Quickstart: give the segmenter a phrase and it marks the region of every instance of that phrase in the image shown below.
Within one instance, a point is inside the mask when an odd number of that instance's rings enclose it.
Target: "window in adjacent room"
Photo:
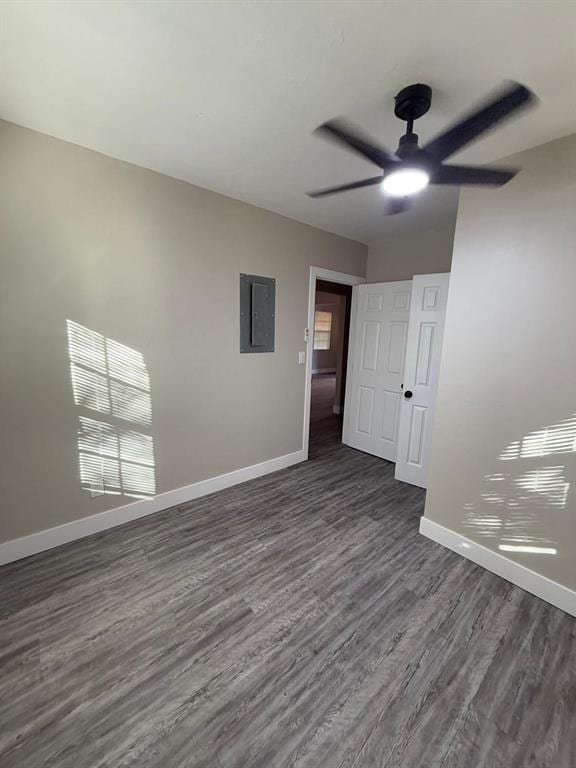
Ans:
[[[314,338],[314,342],[313,346],[314,350],[329,350],[331,342],[332,312],[317,310],[315,313]]]

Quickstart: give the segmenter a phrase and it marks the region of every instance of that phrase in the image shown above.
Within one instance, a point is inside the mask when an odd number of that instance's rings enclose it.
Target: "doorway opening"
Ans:
[[[337,443],[341,442],[348,354],[352,291],[352,286],[318,279],[316,283],[314,299],[314,322],[311,329],[312,343],[312,369],[310,419],[310,441],[312,445],[328,441]]]
[[[308,322],[306,332],[307,351],[306,358],[306,382],[303,433],[303,449],[309,457],[309,444],[340,443],[342,439],[346,386],[349,368],[349,339],[353,299],[352,287],[364,283],[366,278],[317,267],[310,267],[310,274],[308,308]]]
[[[412,280],[366,284],[355,289],[348,373],[347,398],[344,425],[343,442],[349,446],[394,463],[395,479],[426,488],[428,471],[449,279],[448,272],[414,276]]]
[[[395,478],[404,482],[426,488],[450,273],[415,275],[412,280],[369,284],[362,278],[319,268],[310,267],[308,326],[305,333],[307,344],[303,448],[306,458],[341,442],[395,464]],[[331,339],[336,323],[331,307],[337,306],[340,295],[347,295],[344,335],[345,350],[338,368],[331,359],[322,356],[332,345]],[[340,388],[337,383],[338,369],[340,374]]]

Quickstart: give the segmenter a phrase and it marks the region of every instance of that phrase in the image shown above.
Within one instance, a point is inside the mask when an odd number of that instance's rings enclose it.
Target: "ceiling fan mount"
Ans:
[[[399,144],[395,154],[398,158],[405,159],[415,154],[419,151],[418,140],[418,135],[414,133],[413,128],[414,121],[426,114],[429,110],[431,105],[432,90],[428,85],[418,83],[406,87],[399,92],[395,98],[395,107],[394,112],[397,117],[407,123],[406,133],[400,137]]]
[[[417,83],[404,88],[395,96],[395,106],[394,113],[399,119],[409,123],[423,116],[429,111],[431,104],[432,90],[428,85]]]
[[[386,214],[396,214],[408,209],[411,196],[430,185],[450,185],[503,186],[515,176],[519,169],[453,165],[445,164],[445,160],[485,134],[489,130],[521,110],[535,103],[536,98],[529,89],[518,83],[512,83],[468,115],[461,119],[421,148],[413,128],[414,121],[427,113],[431,105],[432,89],[425,84],[417,83],[402,89],[395,98],[395,115],[407,123],[406,132],[400,139],[397,150],[391,153],[358,129],[339,119],[330,120],[318,127],[317,132],[358,154],[379,168],[379,175],[350,183],[309,193],[311,197],[318,198],[378,184],[386,194],[394,197],[387,207]]]

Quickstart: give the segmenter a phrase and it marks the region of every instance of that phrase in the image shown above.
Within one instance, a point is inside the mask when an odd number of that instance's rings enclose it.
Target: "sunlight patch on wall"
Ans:
[[[152,413],[149,377],[142,354],[71,321],[67,320],[68,342],[74,398],[75,404],[133,422],[145,425],[151,425]]]
[[[565,507],[570,484],[566,479],[564,474],[565,466],[555,466],[535,469],[526,472],[516,477],[514,481],[517,486],[531,494],[531,499],[537,500],[539,497],[544,505],[551,506]]]
[[[476,501],[466,503],[464,525],[478,537],[497,541],[498,549],[504,552],[540,555],[558,555],[560,542],[554,540],[554,515],[563,514],[570,504],[569,497],[574,490],[569,479],[574,464],[576,449],[576,413],[559,422],[529,433],[520,439],[509,443],[497,458],[504,470],[486,474],[482,479],[485,488]]]
[[[502,551],[527,553],[536,554],[557,554],[558,550],[552,547],[545,547],[525,545],[512,545],[500,544],[498,548]]]
[[[554,454],[576,452],[576,414],[558,423],[530,433],[525,436],[521,440],[510,443],[498,457],[503,461],[508,461],[520,458],[543,457]]]
[[[107,494],[146,498],[154,496],[156,489],[153,436],[130,427],[149,428],[152,422],[150,380],[143,356],[139,352],[67,319],[68,344],[74,402],[79,409],[97,412],[99,419],[79,414],[78,447],[81,486],[94,495]]]

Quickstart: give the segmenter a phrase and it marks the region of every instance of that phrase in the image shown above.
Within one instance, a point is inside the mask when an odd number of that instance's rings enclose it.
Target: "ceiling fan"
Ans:
[[[430,185],[480,185],[503,186],[521,170],[513,168],[447,165],[442,162],[499,123],[534,103],[537,99],[529,89],[518,83],[511,83],[493,98],[479,106],[475,111],[461,119],[420,149],[417,134],[413,133],[414,122],[430,110],[432,92],[429,86],[422,84],[411,85],[401,90],[395,98],[395,116],[407,123],[406,133],[401,137],[397,150],[392,154],[344,120],[334,119],[320,125],[316,132],[337,142],[375,164],[383,171],[376,176],[342,185],[308,193],[310,197],[317,198],[379,184],[383,192],[392,197],[385,212],[395,214],[407,210],[410,204],[409,197]]]

